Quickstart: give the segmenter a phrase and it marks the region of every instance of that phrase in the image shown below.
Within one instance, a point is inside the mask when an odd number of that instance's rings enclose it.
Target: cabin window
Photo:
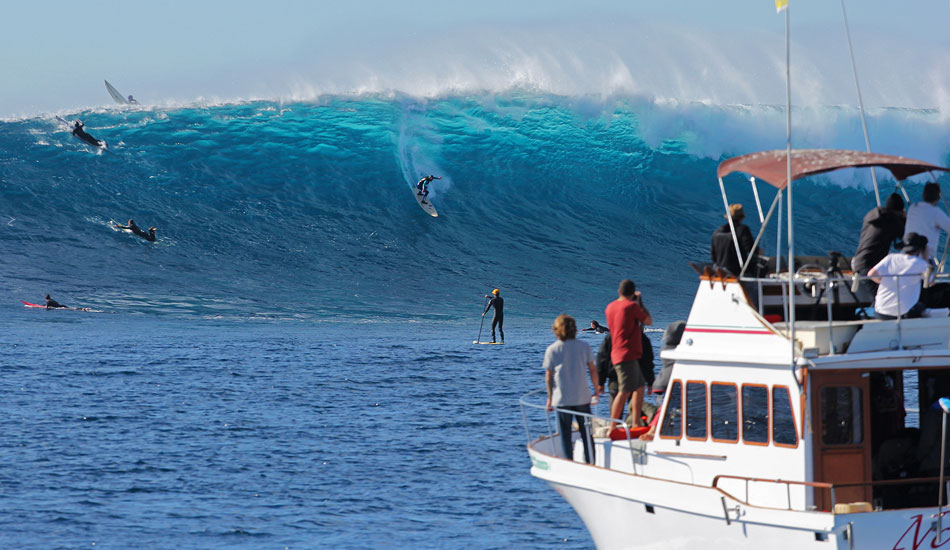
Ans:
[[[790,398],[788,388],[784,386],[774,386],[772,392],[772,437],[775,444],[781,446],[797,446],[798,442],[797,432]]]
[[[706,384],[699,382],[687,382],[686,389],[686,436],[690,439],[698,439],[705,440],[707,436],[707,405]]]
[[[661,437],[668,437],[677,438],[681,437],[682,429],[682,386],[680,381],[676,381],[672,383],[668,400],[665,415],[660,433]]]
[[[710,388],[711,414],[711,430],[713,440],[733,442],[738,442],[738,402],[737,387],[731,384],[713,383]]]
[[[827,445],[856,445],[863,443],[862,420],[862,391],[860,387],[846,386],[838,387],[825,387],[821,389],[822,441]]]
[[[743,423],[742,436],[744,442],[758,444],[768,444],[769,438],[769,415],[768,390],[767,386],[749,385],[742,385],[742,413]]]

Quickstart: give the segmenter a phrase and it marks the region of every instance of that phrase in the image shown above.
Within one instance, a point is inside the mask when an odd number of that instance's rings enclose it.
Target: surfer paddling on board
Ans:
[[[441,176],[437,177],[433,175],[422,177],[416,185],[416,187],[418,190],[417,194],[423,197],[421,201],[422,204],[427,204],[426,199],[429,193],[428,188],[429,183],[435,179],[442,179]]]
[[[494,313],[491,326],[492,334],[492,343],[496,343],[495,329],[497,325],[501,338],[501,343],[504,343],[503,321],[504,315],[504,299],[499,296],[500,292],[497,288],[492,291],[491,295],[485,295],[485,298],[489,300],[482,315],[483,318],[488,311],[494,306]]]
[[[96,147],[103,147],[104,142],[95,138],[84,130],[84,124],[79,120],[75,120],[72,132],[73,135],[87,143]]]
[[[123,225],[113,222],[113,224],[116,228],[130,231],[136,235],[141,237],[146,240],[152,242],[156,241],[155,231],[158,229],[155,227],[149,227],[148,233],[135,224],[134,219],[129,219],[128,225]]]
[[[88,308],[73,308],[69,306],[64,305],[51,298],[50,294],[45,294],[45,305],[47,310],[54,309],[74,309],[82,311],[88,311]]]
[[[608,333],[609,329],[604,326],[599,324],[596,320],[592,320],[590,324],[590,328],[581,329],[584,332],[594,332],[598,334]]]

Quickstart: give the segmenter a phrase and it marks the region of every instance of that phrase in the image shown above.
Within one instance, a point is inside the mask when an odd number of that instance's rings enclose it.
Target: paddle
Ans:
[[[472,343],[477,345],[480,341],[480,334],[481,334],[484,322],[484,311],[481,317],[481,320],[477,339]],[[486,296],[485,302],[485,306],[487,306],[488,302],[488,298]]]

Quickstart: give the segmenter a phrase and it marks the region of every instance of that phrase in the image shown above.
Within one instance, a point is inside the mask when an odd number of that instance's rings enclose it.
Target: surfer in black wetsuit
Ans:
[[[594,332],[598,334],[608,333],[609,329],[604,326],[599,324],[596,320],[592,320],[589,328],[582,329],[582,331],[589,332]]]
[[[60,308],[67,308],[69,307],[62,304],[51,298],[50,294],[45,294],[45,304],[47,310],[51,309]]]
[[[484,316],[490,308],[494,307],[494,314],[491,327],[492,333],[492,343],[496,343],[495,330],[497,325],[501,338],[501,343],[504,343],[503,321],[504,315],[504,299],[500,295],[499,289],[497,288],[493,290],[491,295],[484,295],[489,300],[482,315],[484,318]]]
[[[441,176],[437,177],[433,175],[423,177],[416,185],[417,190],[418,189],[417,195],[421,195],[423,197],[421,201],[422,204],[427,204],[426,198],[427,198],[429,192],[427,187],[429,183],[435,179],[442,179]]]
[[[47,310],[54,309],[67,309],[81,311],[90,311],[88,307],[77,308],[64,305],[51,298],[50,294],[45,294],[45,304]]]
[[[114,226],[120,229],[128,230],[148,241],[155,242],[156,240],[155,232],[158,228],[154,227],[149,227],[148,233],[135,224],[134,219],[130,219],[127,225],[124,226],[120,224],[113,222]]]
[[[93,146],[98,147],[103,147],[103,142],[93,137],[84,130],[84,124],[80,121],[76,119],[72,132],[76,137]]]
[[[138,101],[134,99],[132,95],[130,94],[128,97],[128,102],[131,104],[138,104]]]

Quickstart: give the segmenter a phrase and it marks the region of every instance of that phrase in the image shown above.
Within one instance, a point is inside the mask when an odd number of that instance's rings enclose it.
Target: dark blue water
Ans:
[[[723,221],[715,167],[721,157],[783,146],[783,132],[763,131],[761,120],[783,119],[774,109],[656,106],[640,101],[489,94],[424,101],[395,97],[330,98],[309,104],[255,103],[172,109],[96,110],[79,113],[90,133],[111,143],[107,152],[94,151],[63,131],[52,117],[0,122],[0,383],[5,428],[0,443],[0,547],[35,548],[553,548],[590,548],[592,543],[579,519],[554,492],[530,476],[518,396],[543,386],[540,362],[556,314],[601,320],[621,278],[635,278],[659,327],[687,315],[697,280],[687,262],[706,260],[710,232]],[[854,252],[863,213],[874,205],[864,177],[825,177],[796,186],[799,253]],[[485,292],[500,287],[507,308],[506,347],[474,346]],[[444,176],[430,187],[440,218],[426,216],[411,197],[410,184],[427,172]],[[728,180],[731,201],[745,203],[753,229],[758,230],[751,187],[739,175]],[[854,116],[831,110],[839,122],[830,141],[801,145],[851,146]],[[100,313],[23,309],[19,300],[41,302],[45,292],[67,305],[92,307]],[[159,227],[157,243],[110,229],[110,219]],[[888,112],[890,127],[929,115]],[[765,202],[775,194],[759,184]]]
[[[145,317],[24,309],[3,323],[2,350],[3,435],[0,513],[0,547],[35,548],[286,548],[501,548],[590,547],[590,540],[576,516],[544,484],[530,477],[517,399],[528,387],[542,387],[539,356],[547,342],[530,324],[512,323],[505,335],[520,342],[506,347],[471,346],[478,324],[387,323],[337,324],[248,323],[199,321],[183,323]]]

